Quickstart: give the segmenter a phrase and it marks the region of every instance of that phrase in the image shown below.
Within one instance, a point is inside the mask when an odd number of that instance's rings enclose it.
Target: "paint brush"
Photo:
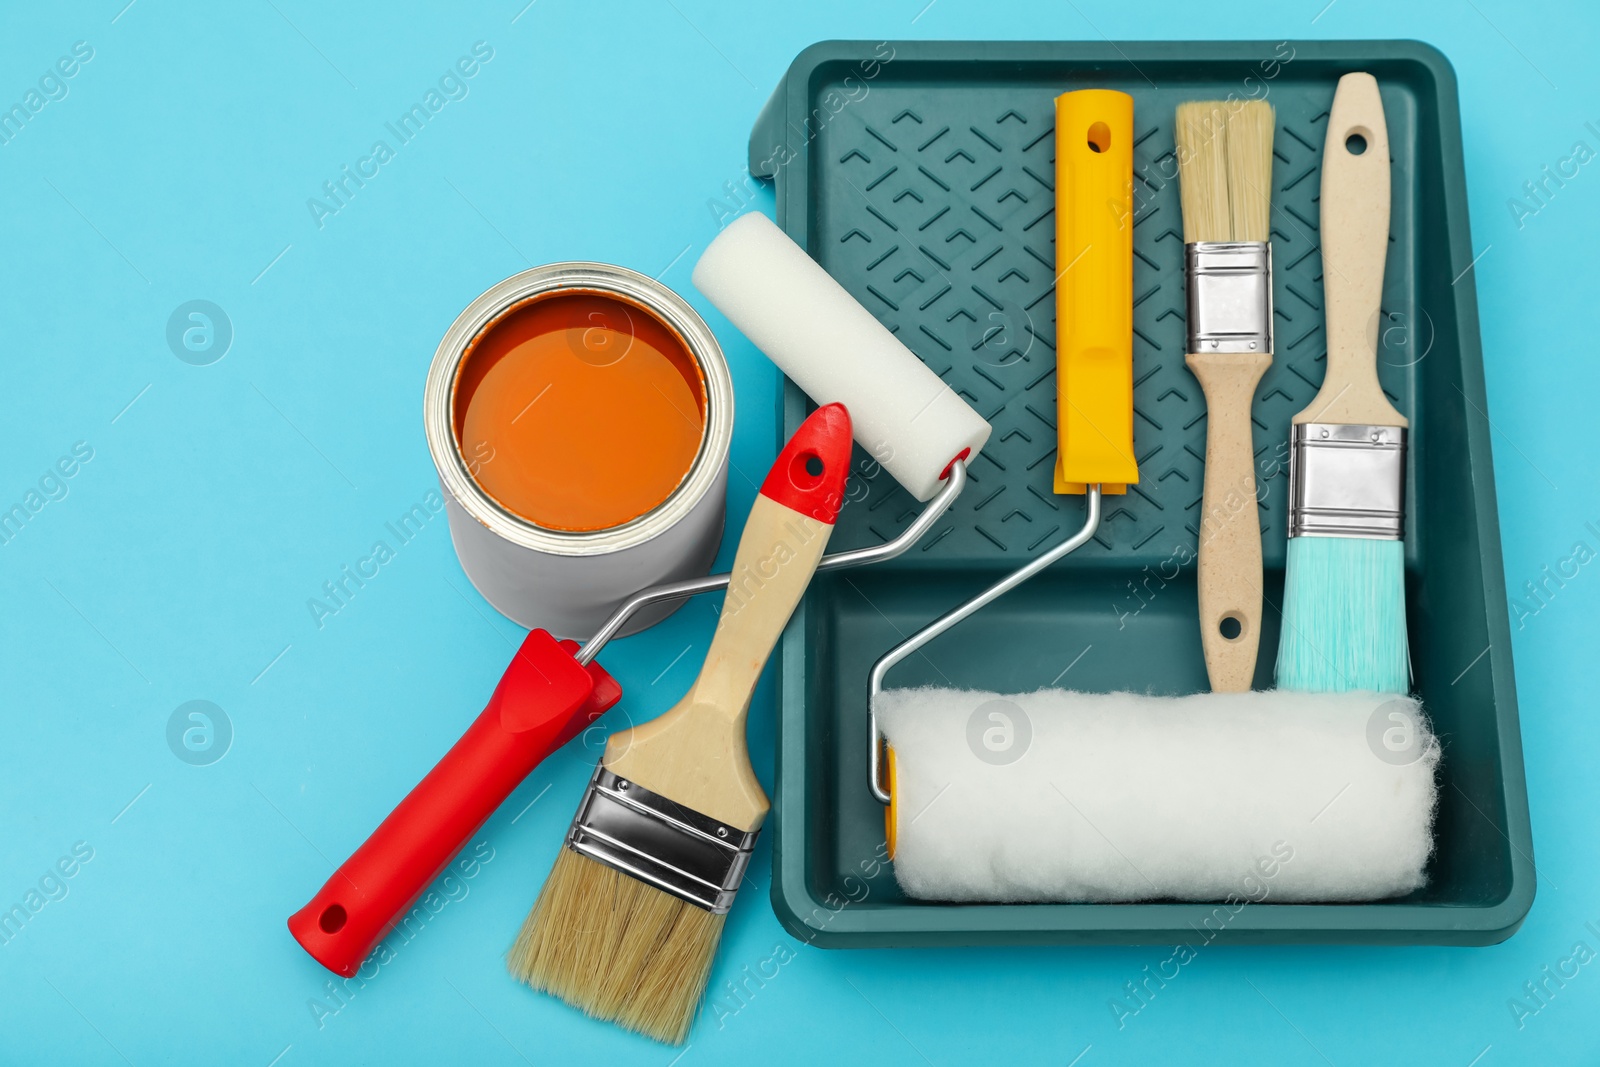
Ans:
[[[1340,79],[1330,114],[1321,175],[1321,230],[1327,349],[1325,379],[1311,405],[1293,417],[1291,432],[1289,542],[1277,679],[1280,688],[1308,691],[1407,692],[1409,683],[1404,577],[1404,511],[1407,420],[1387,398],[1377,378],[1376,343],[1390,219],[1390,157],[1385,118],[1377,81],[1368,73],[1350,73]]]
[[[1213,692],[1248,691],[1254,675],[1261,629],[1263,564],[1251,416],[1255,388],[1272,360],[1272,304],[1270,228],[1270,192],[1274,112],[1265,101],[1193,101],[1177,106],[1175,139],[1180,174],[1187,285],[1188,366],[1201,385],[1206,401],[1207,430],[1197,583],[1202,646]]]
[[[587,1012],[665,1042],[682,1043],[701,1000],[724,925],[769,805],[749,763],[745,734],[747,708],[762,669],[820,560],[842,500],[851,449],[851,422],[843,405],[831,404],[814,411],[779,454],[757,497],[739,543],[726,600],[702,670],[685,698],[654,721],[612,735],[539,897],[507,957],[512,975]]]

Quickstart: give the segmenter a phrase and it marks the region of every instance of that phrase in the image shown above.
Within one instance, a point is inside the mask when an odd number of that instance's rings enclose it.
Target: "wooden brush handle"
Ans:
[[[707,657],[689,697],[702,714],[720,716],[736,727],[742,739],[749,701],[764,665],[808,584],[831,533],[833,526],[796,511],[762,494],[752,506],[732,568],[732,578]]]
[[[1262,607],[1262,551],[1255,475],[1251,407],[1256,386],[1271,360],[1269,353],[1187,355],[1186,362],[1204,389],[1207,408],[1207,431],[1203,497],[1199,528],[1198,595],[1203,650],[1212,691],[1239,692],[1250,690],[1258,652]],[[1231,619],[1238,624],[1237,634],[1230,638],[1223,633],[1224,622]]]
[[[1312,404],[1293,418],[1294,423],[1316,422],[1408,426],[1407,419],[1392,406],[1377,382],[1376,344],[1390,220],[1390,151],[1382,103],[1377,82],[1369,73],[1350,73],[1340,78],[1330,114],[1322,162],[1320,210],[1327,349],[1325,380]]]
[[[851,452],[850,421],[843,405],[830,404],[812,414],[780,453],[755,501],[740,540],[723,609],[700,675],[686,696],[662,717],[611,737],[602,762],[609,771],[723,823],[748,831],[758,829],[770,805],[749,763],[745,734],[746,710],[765,663],[806,588],[829,539],[842,498]]]

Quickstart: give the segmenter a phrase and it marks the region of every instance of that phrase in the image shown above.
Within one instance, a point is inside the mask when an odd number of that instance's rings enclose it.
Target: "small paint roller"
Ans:
[[[1092,89],[1057,98],[1057,258],[1059,444],[1056,489],[1087,496],[1084,529],[898,645],[876,663],[869,678],[870,789],[887,806],[886,831],[899,885],[912,898],[956,902],[1126,902],[1148,900],[1366,901],[1403,894],[1423,885],[1436,797],[1433,773],[1440,749],[1415,701],[1390,694],[1216,693],[1178,698],[1049,690],[1019,695],[934,688],[883,690],[890,668],[1092,537],[1099,523],[1101,495],[1138,481],[1132,445],[1131,288],[1132,260],[1131,97]],[[1007,759],[984,758],[1003,748]]]
[[[712,242],[694,268],[693,283],[713,304],[817,404],[843,403],[851,413],[855,440],[918,500],[934,498],[954,459],[969,464],[990,436],[991,426],[771,220],[752,211],[733,222]]]

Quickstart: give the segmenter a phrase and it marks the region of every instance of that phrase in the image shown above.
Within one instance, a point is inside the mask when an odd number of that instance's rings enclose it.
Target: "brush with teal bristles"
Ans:
[[[1341,77],[1330,114],[1321,175],[1321,230],[1327,347],[1325,382],[1311,405],[1294,417],[1291,434],[1289,537],[1277,682],[1282,689],[1322,692],[1362,690],[1403,693],[1410,689],[1404,582],[1404,472],[1408,420],[1390,403],[1377,378],[1376,342],[1390,218],[1390,158],[1385,119],[1377,83],[1370,74],[1354,73]]]

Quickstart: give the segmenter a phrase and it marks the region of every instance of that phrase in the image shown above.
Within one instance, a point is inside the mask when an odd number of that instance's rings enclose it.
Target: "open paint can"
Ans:
[[[710,328],[681,297],[656,281],[626,268],[590,262],[564,262],[531,269],[499,283],[474,300],[446,331],[429,370],[424,397],[426,438],[443,488],[452,540],[465,573],[487,601],[520,625],[578,639],[589,637],[628,596],[644,587],[707,574],[721,541],[734,410],[731,376]],[[638,612],[621,633],[634,633],[666,617],[677,605],[669,604]]]

